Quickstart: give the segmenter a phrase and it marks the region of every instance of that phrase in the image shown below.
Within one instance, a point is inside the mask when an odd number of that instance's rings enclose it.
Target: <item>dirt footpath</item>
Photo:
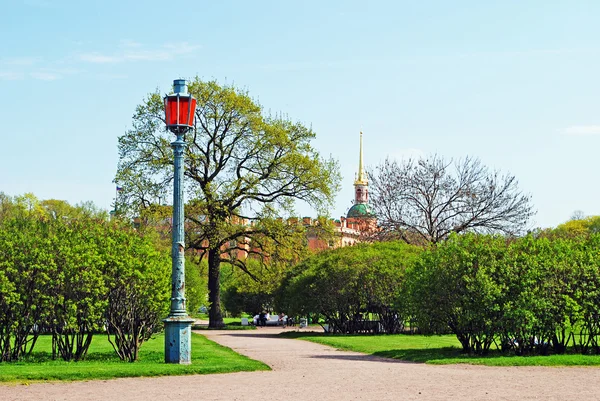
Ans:
[[[252,331],[201,331],[203,335],[242,354],[266,363],[274,370],[259,372],[115,380],[65,383],[0,386],[0,400],[165,400],[170,399],[203,400],[313,400],[318,401],[341,400],[594,400],[600,400],[600,368],[559,368],[521,367],[503,368],[460,365],[435,366],[397,361],[342,351],[304,341],[278,338],[279,328],[263,328]]]

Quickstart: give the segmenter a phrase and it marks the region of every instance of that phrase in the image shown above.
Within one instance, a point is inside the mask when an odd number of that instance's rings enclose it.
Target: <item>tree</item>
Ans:
[[[362,243],[355,246],[339,248],[318,253],[302,262],[289,272],[276,298],[279,309],[287,311],[290,316],[305,316],[310,313],[324,316],[333,332],[353,333],[361,330],[362,313],[372,313],[377,315],[388,333],[398,332],[403,321],[402,312],[398,305],[406,268],[414,262],[421,249],[398,241],[370,243]]]
[[[194,128],[186,135],[185,168],[185,183],[189,200],[185,206],[186,220],[186,247],[199,255],[208,257],[209,318],[211,327],[223,326],[220,302],[220,263],[230,262],[247,272],[244,258],[231,259],[230,255],[237,250],[251,254],[264,255],[264,239],[268,238],[278,243],[286,242],[284,223],[274,218],[283,213],[292,213],[294,201],[301,200],[322,211],[331,203],[339,183],[339,170],[335,160],[322,158],[310,144],[315,135],[312,129],[283,117],[264,115],[262,107],[245,92],[231,86],[221,86],[214,81],[204,82],[197,78],[189,84],[189,91],[198,101]],[[173,156],[168,144],[174,139],[164,129],[164,107],[161,95],[157,92],[150,95],[136,110],[133,120],[133,128],[119,139],[120,160],[115,181],[123,190],[119,192],[117,211],[137,216],[161,199],[168,199],[172,189]]]
[[[589,237],[589,236],[600,232],[600,216],[590,216],[579,219],[572,219],[559,225],[553,229],[544,231],[542,234],[551,238],[557,237],[562,238],[566,238]]]
[[[230,269],[224,269],[223,281],[222,279],[223,291],[222,298],[225,309],[234,316],[238,316],[245,312],[252,315],[258,314],[263,310],[273,311],[274,299],[274,293],[280,284],[284,273],[287,266],[279,263],[269,263],[268,269],[262,266],[259,261],[251,261],[247,262],[247,267],[258,280],[254,280],[247,274],[233,267]]]
[[[283,232],[277,235],[287,240],[283,242],[274,241],[264,237],[262,249],[268,253],[268,258],[262,261],[254,258],[247,261],[248,274],[230,265],[233,269],[223,269],[227,274],[222,275],[223,299],[223,305],[228,312],[237,315],[244,312],[254,315],[264,310],[274,312],[276,294],[289,271],[301,261],[321,250],[330,248],[329,244],[336,238],[333,224],[330,219],[322,217],[307,222],[303,219],[291,217],[283,227]],[[278,312],[287,311],[279,308]],[[313,246],[309,247],[309,241]]]
[[[104,292],[101,255],[90,239],[103,236],[96,228],[102,227],[97,220],[103,213],[97,215],[95,209],[84,206],[72,207],[67,202],[55,200],[41,201],[31,194],[13,198],[2,197],[3,216],[0,220],[0,301],[0,318],[2,328],[0,336],[0,351],[4,360],[18,359],[31,351],[40,332],[50,332],[53,337],[53,358],[57,351],[64,360],[79,360],[84,358],[90,345],[93,334],[101,329],[102,316],[106,304]]]
[[[486,353],[501,330],[500,323],[505,306],[503,302],[503,284],[505,280],[505,265],[504,261],[507,248],[506,240],[499,236],[485,236],[472,234],[458,235],[452,234],[448,240],[428,249],[407,273],[406,284],[410,308],[420,329],[429,333],[443,333],[449,328],[457,337],[465,352]]]
[[[527,222],[534,212],[530,203],[530,196],[524,194],[518,189],[515,177],[511,175],[502,175],[497,171],[490,172],[478,159],[468,158],[458,162],[447,161],[436,154],[427,158],[399,163],[388,159],[369,173],[371,193],[371,203],[382,230],[380,235],[395,236],[409,243],[436,243],[447,238],[451,232],[461,233],[467,231],[489,233],[517,234],[523,230]]]
[[[587,266],[584,242],[569,239],[538,237],[528,235],[513,242],[508,249],[503,294],[504,301],[503,316],[500,320],[502,329],[500,339],[503,349],[512,349],[517,353],[522,355],[537,351],[541,353],[549,352],[549,343],[555,352],[564,352],[569,339],[576,332],[581,332],[581,310],[576,293],[578,288],[585,288],[585,279],[578,273]],[[593,289],[588,287],[586,292]]]
[[[139,349],[144,341],[163,328],[161,320],[168,312],[168,301],[170,297],[170,273],[171,265],[167,253],[159,250],[150,238],[142,236],[137,232],[115,223],[106,226],[105,237],[102,242],[105,252],[104,256],[106,261],[105,276],[107,291],[107,306],[105,311],[106,333],[109,341],[120,358],[132,362],[137,360]]]
[[[47,288],[51,284],[56,268],[51,250],[53,244],[49,234],[48,221],[38,216],[34,216],[17,204],[14,215],[4,218],[0,225],[0,361],[15,361],[31,353],[38,337],[41,322],[48,322],[52,297]]]
[[[56,268],[48,284],[52,316],[46,324],[53,336],[53,351],[57,350],[63,360],[81,360],[85,358],[94,334],[102,329],[103,315],[107,305],[106,296],[107,290],[102,269],[104,265],[102,249],[98,247],[95,240],[104,237],[103,223],[87,218],[68,219],[50,217],[53,231],[50,236],[51,243],[47,250],[52,254]],[[74,212],[79,210],[72,208]]]
[[[570,220],[582,220],[586,218],[585,213],[581,210],[575,210],[570,217],[569,221]]]

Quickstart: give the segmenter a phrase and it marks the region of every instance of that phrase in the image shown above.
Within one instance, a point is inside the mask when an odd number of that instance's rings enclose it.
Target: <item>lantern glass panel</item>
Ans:
[[[191,97],[191,104],[190,113],[188,117],[188,121],[187,125],[192,126],[194,125],[194,120],[195,112],[197,101],[195,98]]]
[[[170,106],[170,100],[168,96],[167,95],[164,99],[165,119],[166,125],[169,126],[170,124],[171,117]]]
[[[179,101],[178,96],[168,96],[166,99],[165,109],[166,125],[171,126],[178,125],[178,119],[179,115],[178,111]]]
[[[190,104],[190,97],[186,96],[181,96],[177,99],[179,99],[179,103],[177,123],[179,125],[189,125],[188,122],[189,118],[188,116]]]

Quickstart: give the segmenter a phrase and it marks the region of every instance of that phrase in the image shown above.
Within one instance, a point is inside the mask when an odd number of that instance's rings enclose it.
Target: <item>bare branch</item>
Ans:
[[[534,212],[530,202],[530,196],[522,193],[518,188],[516,178],[511,175],[501,175],[496,171],[490,172],[478,159],[468,158],[456,162],[446,161],[439,156],[434,155],[417,161],[410,160],[399,164],[389,159],[368,174],[371,182],[371,201],[383,231],[383,235],[392,233],[407,242],[416,243],[435,243],[446,238],[449,233],[466,231],[514,234],[518,234],[523,231],[527,222]]]

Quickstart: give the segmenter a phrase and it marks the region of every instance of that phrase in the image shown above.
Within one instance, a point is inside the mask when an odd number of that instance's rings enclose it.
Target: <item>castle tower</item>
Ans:
[[[361,130],[360,135],[360,144],[359,161],[358,172],[354,183],[355,191],[355,197],[354,204],[348,212],[347,217],[352,218],[368,217],[371,215],[369,206],[368,205],[368,180],[364,170],[363,157],[363,134]]]

